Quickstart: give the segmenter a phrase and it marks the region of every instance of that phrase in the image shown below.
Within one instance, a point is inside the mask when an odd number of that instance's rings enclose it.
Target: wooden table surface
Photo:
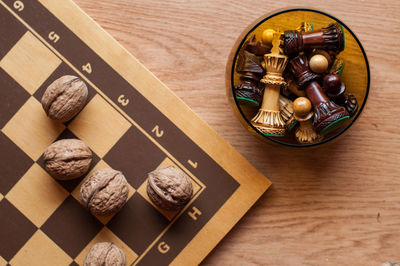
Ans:
[[[273,185],[259,201],[204,261],[206,265],[235,265],[252,264],[275,265],[379,265],[387,260],[400,261],[400,113],[399,50],[400,22],[400,1],[337,0],[333,1],[301,1],[303,6],[323,10],[339,18],[351,28],[361,41],[369,58],[371,73],[371,89],[369,99],[361,117],[348,134],[332,145],[312,150],[297,150],[284,148],[263,143],[248,133],[235,118],[225,95],[225,65],[231,49],[237,37],[247,25],[257,18],[275,9],[299,6],[299,0],[272,1],[157,0],[75,0],[86,12],[135,56],[262,172],[272,180]]]

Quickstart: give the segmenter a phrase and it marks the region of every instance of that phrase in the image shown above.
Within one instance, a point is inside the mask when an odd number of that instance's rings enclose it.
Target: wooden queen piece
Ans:
[[[252,125],[262,133],[269,136],[284,136],[286,129],[286,125],[284,120],[281,115],[279,103],[280,91],[280,87],[286,84],[282,74],[286,67],[288,60],[288,58],[280,53],[279,47],[280,41],[280,33],[276,32],[275,31],[272,44],[274,45],[270,53],[264,55],[266,74],[261,81],[265,86],[262,105],[257,114],[252,120]]]

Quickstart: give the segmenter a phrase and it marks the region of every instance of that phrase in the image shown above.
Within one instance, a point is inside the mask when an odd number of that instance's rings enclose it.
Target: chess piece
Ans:
[[[287,128],[289,132],[297,123],[296,119],[294,117],[293,102],[287,98],[281,95],[280,94],[279,100],[280,112],[283,119],[286,124],[286,128]]]
[[[183,171],[172,166],[168,166],[153,171],[148,174],[147,194],[152,202],[161,209],[173,211],[178,210],[185,206],[192,196],[193,192],[193,186],[189,178]]]
[[[340,77],[336,74],[329,74],[324,77],[323,83],[323,87],[328,97],[334,101],[337,104],[345,107],[351,118],[356,113],[358,109],[358,104],[357,100],[354,95],[346,92],[346,88],[344,83],[340,79]]]
[[[312,125],[313,112],[311,111],[312,107],[311,102],[305,97],[299,97],[293,102],[294,116],[295,118],[300,124],[295,133],[296,138],[300,143],[305,144],[309,144],[314,143],[320,140],[320,136],[317,134]]]
[[[259,81],[264,71],[260,65],[259,59],[253,54],[245,50],[241,50],[239,54],[238,60],[236,68],[236,72],[241,74],[240,78],[241,84],[235,86],[234,89],[235,96],[240,105],[246,105],[258,107],[260,104],[263,96],[263,92],[259,87]]]
[[[264,134],[270,136],[284,136],[286,129],[286,125],[281,115],[279,105],[280,87],[286,83],[282,75],[283,72],[287,64],[287,57],[279,53],[279,32],[274,34],[273,46],[271,53],[264,55],[266,70],[266,74],[261,81],[265,86],[262,105],[257,114],[252,120],[252,125],[258,130]]]
[[[330,68],[329,73],[332,74],[336,74],[340,76],[343,71],[345,65],[345,61],[343,59],[336,57]]]
[[[337,105],[328,98],[320,86],[317,81],[320,80],[320,76],[310,71],[307,57],[304,55],[299,55],[291,60],[289,64],[291,71],[297,80],[298,81],[299,89],[304,89],[314,108],[314,112],[313,125],[318,133],[322,134],[326,134],[340,126],[350,118],[345,108]]]
[[[310,67],[311,70],[316,73],[323,73],[327,71],[328,69],[329,63],[328,59],[324,56],[320,54],[315,54],[317,55],[312,56],[309,63]]]
[[[267,44],[262,43],[258,41],[257,40],[255,35],[253,35],[248,39],[243,46],[245,50],[249,52],[258,56],[262,56],[265,54],[269,53],[272,45],[267,43]]]
[[[271,29],[267,29],[263,31],[262,36],[262,41],[263,43],[268,45],[272,45],[273,38],[275,31],[276,30]]]
[[[301,32],[294,30],[285,31],[281,38],[281,46],[284,50],[284,53],[288,55],[294,55],[305,50],[316,48],[320,49],[329,50],[333,50],[339,52],[344,50],[345,40],[343,27],[338,23],[330,23],[327,27],[309,32]]]
[[[314,24],[310,22],[301,22],[300,26],[297,28],[296,29],[297,31],[302,32],[309,32],[314,30]]]

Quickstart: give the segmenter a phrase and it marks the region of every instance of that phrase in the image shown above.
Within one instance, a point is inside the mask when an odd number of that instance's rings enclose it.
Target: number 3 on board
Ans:
[[[24,9],[24,3],[21,1],[15,1],[13,7],[14,5],[14,8],[18,11],[23,11]]]

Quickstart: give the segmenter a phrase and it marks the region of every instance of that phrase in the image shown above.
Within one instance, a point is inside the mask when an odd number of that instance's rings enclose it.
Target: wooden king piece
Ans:
[[[279,103],[280,91],[280,87],[286,83],[282,75],[289,59],[285,56],[280,54],[279,48],[280,42],[280,32],[275,32],[273,37],[271,53],[264,55],[266,74],[261,81],[265,86],[262,105],[257,114],[252,120],[252,125],[265,135],[274,136],[284,136],[286,129],[285,121],[283,119],[281,115]]]

